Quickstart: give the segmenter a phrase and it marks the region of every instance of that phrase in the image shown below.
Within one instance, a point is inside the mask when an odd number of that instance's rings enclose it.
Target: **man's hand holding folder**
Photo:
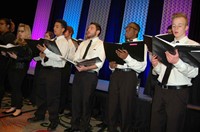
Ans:
[[[106,60],[107,58],[109,62],[114,61],[118,64],[123,64],[125,63],[124,60],[128,55],[128,54],[133,58],[139,61],[144,61],[144,42],[142,41],[134,41],[136,42],[132,42],[120,43],[122,44],[118,43],[110,43],[104,42],[104,47],[106,55]]]
[[[116,49],[116,54],[122,59],[124,60],[124,58],[125,60],[128,55],[128,51],[124,49],[118,49],[117,51]]]
[[[15,44],[8,43],[7,45],[0,45],[0,51],[9,52],[11,52],[18,51],[20,47],[19,45],[15,45]]]
[[[179,58],[183,60],[185,62],[191,65],[196,66],[200,66],[200,52],[194,52],[196,51],[200,51],[200,45],[192,44],[183,44],[179,43],[173,44],[165,39],[165,35],[156,35],[158,36],[154,36],[152,40],[153,51],[153,55],[156,55],[159,61],[163,63],[165,65],[169,65],[169,63],[175,64],[175,63]],[[176,59],[172,62],[170,61],[173,56]]]
[[[101,62],[101,59],[99,57],[95,57],[90,59],[84,59],[76,61],[73,61],[66,58],[60,57],[63,59],[71,63],[76,66],[87,66],[85,67],[93,65],[96,63]]]
[[[48,40],[46,39],[42,39],[42,38],[38,40],[28,39],[26,39],[28,45],[32,50],[34,54],[33,57],[34,55],[34,57],[39,55],[39,52],[42,50],[43,51],[47,48],[54,53],[60,55],[62,55],[55,41]]]

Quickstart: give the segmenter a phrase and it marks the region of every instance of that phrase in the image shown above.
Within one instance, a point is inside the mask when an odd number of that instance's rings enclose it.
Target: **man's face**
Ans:
[[[176,39],[180,40],[182,38],[186,35],[186,31],[188,30],[188,25],[187,27],[185,18],[181,17],[176,17],[178,18],[174,18],[172,21],[172,30],[174,35]]]
[[[71,35],[69,31],[70,30],[66,30],[64,34],[65,38],[67,38],[71,36]]]
[[[130,39],[128,40],[136,38],[138,33],[138,32],[137,28],[135,24],[131,23],[132,24],[127,24],[129,25],[125,28],[126,32],[125,35],[126,39]]]
[[[89,25],[89,26],[86,33],[86,38],[88,39],[93,38],[98,36],[99,31],[97,31],[96,26],[93,24]]]
[[[54,31],[54,34],[57,36],[61,36],[63,34],[64,30],[64,29],[61,24],[62,23],[56,22],[54,25],[54,29],[53,27]]]

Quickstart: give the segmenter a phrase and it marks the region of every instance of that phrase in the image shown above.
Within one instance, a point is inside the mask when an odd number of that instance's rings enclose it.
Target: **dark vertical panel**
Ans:
[[[164,0],[150,0],[149,5],[148,13],[147,18],[145,34],[151,35],[153,36],[160,33],[160,26],[162,26],[161,24],[163,8]],[[139,84],[143,87],[145,87],[145,91],[150,91],[151,85],[148,85],[151,83],[146,81],[150,81],[147,78],[151,76],[151,63],[149,59],[149,57],[148,55],[147,62],[147,66],[144,72],[142,72],[139,76],[140,80],[141,78],[141,84]],[[145,93],[150,95],[152,93]]]
[[[119,42],[119,41],[121,30],[123,19],[124,10],[126,1],[124,0],[112,0],[111,3],[111,4],[108,20],[106,32],[105,39],[106,42]]]
[[[190,21],[189,30],[189,36],[188,34],[189,38],[190,38],[200,43],[200,29],[199,31],[200,27],[200,18],[199,20],[200,16],[200,1],[198,0],[193,0],[192,4],[192,8]]]
[[[106,33],[105,36],[105,40],[103,41],[110,42],[119,42],[121,30],[122,23],[123,21],[123,17],[125,5],[126,0],[112,0],[111,3],[107,25]],[[99,73],[99,78],[106,80],[109,80],[110,78],[111,70],[107,67],[109,67],[109,62],[106,60],[104,64]]]
[[[65,6],[66,0],[53,0],[52,7],[50,15],[49,20],[48,30],[53,31],[53,27],[56,20],[57,19],[62,19],[63,17],[64,10]]]
[[[84,0],[83,3],[82,7],[81,16],[80,18],[78,31],[77,35],[77,39],[82,38],[80,39],[84,39],[86,26],[88,14],[90,4],[90,0]]]
[[[164,0],[150,0],[148,13],[146,27],[145,34],[151,35],[155,35],[160,33],[160,26],[162,26],[161,24],[162,16],[163,8]]]
[[[200,16],[200,1],[198,0],[193,0],[192,4],[192,8],[190,21],[189,30],[189,34],[188,36],[189,38],[194,40],[200,43],[200,18],[199,20]],[[191,89],[190,90],[190,97],[189,101],[191,104],[198,105],[200,106],[200,87],[199,89],[200,85],[200,71],[198,75],[195,79],[192,80],[193,85]]]

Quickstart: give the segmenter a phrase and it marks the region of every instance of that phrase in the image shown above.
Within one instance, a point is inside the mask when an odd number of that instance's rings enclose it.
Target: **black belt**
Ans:
[[[158,86],[159,86],[164,89],[174,89],[175,90],[188,88],[188,86],[187,85],[175,86],[171,86],[163,85],[162,83],[158,82]]]
[[[115,71],[121,71],[125,72],[134,71],[132,69],[128,68],[123,69],[115,68]]]
[[[86,72],[98,74],[97,73],[96,71],[87,71]]]

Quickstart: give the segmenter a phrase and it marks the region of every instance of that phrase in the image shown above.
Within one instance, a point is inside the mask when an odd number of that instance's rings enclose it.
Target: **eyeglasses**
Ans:
[[[125,30],[128,29],[134,28],[132,29],[137,30],[137,28],[130,26],[125,27]]]

